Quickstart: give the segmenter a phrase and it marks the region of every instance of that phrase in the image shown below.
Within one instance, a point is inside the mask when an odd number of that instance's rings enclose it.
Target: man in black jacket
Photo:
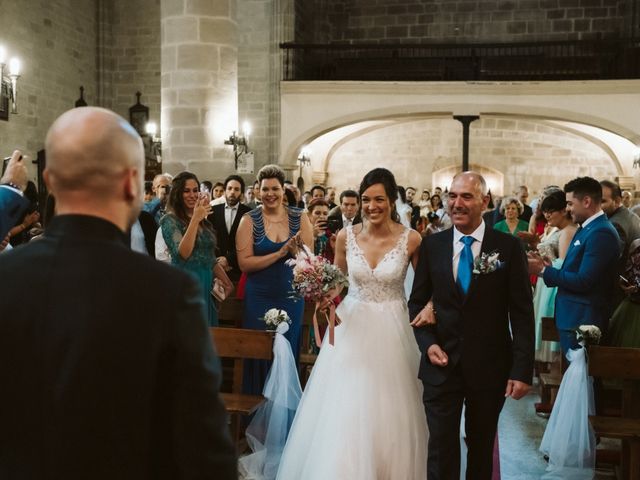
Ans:
[[[248,206],[241,203],[240,200],[244,194],[245,186],[244,180],[239,175],[231,175],[225,179],[224,186],[225,203],[214,205],[208,220],[213,224],[216,235],[216,252],[217,260],[225,270],[231,280],[238,280],[241,274],[237,259],[235,238],[239,223],[243,215],[251,210]]]
[[[0,384],[5,386],[0,399],[0,478],[5,479],[186,479],[237,479],[235,452],[228,433],[226,415],[219,394],[221,370],[208,333],[199,286],[188,274],[130,250],[125,233],[136,219],[142,205],[144,153],[139,135],[124,119],[104,109],[85,107],[68,111],[55,121],[46,137],[47,168],[43,174],[49,190],[55,197],[57,213],[41,239],[0,256],[3,284],[0,294]]]
[[[426,237],[422,244],[409,306],[416,339],[422,353],[419,375],[424,385],[424,402],[430,434],[428,460],[428,480],[445,480],[460,477],[459,430],[462,405],[466,404],[465,417],[466,437],[468,446],[467,479],[488,480],[492,479],[492,453],[499,414],[507,396],[518,399],[526,395],[532,382],[534,354],[534,321],[532,297],[524,251],[519,239],[486,227],[481,215],[489,200],[485,180],[475,172],[464,172],[454,177],[448,196],[450,214],[454,227]],[[435,311],[436,324],[422,326],[422,318],[428,314],[430,298]]]

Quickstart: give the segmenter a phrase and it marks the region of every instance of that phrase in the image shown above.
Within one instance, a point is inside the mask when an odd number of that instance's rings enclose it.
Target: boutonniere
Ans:
[[[500,261],[498,252],[495,251],[490,253],[482,253],[477,257],[475,258],[474,263],[473,274],[488,274],[493,272],[503,267],[505,262]]]

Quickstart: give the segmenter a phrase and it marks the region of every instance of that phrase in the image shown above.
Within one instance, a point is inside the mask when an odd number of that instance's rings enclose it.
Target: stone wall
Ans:
[[[55,118],[72,107],[79,96],[79,86],[85,86],[85,97],[88,103],[95,103],[97,87],[96,42],[96,0],[62,0],[42,1],[19,2],[13,1],[1,2],[3,23],[1,41],[10,56],[18,56],[22,62],[22,73],[18,85],[18,115],[10,115],[8,122],[0,121],[0,148],[3,157],[10,154],[13,149],[19,148],[35,159],[38,150],[44,148],[45,133]],[[31,177],[35,177],[35,168],[30,166]]]
[[[112,40],[111,47],[112,83],[113,87],[110,99],[112,103],[110,108],[129,120],[129,108],[136,103],[136,91],[142,92],[141,103],[149,107],[150,120],[160,124],[160,0],[135,0],[135,7],[130,0],[113,0],[111,7],[111,16],[110,20]]]
[[[603,38],[616,38],[630,33],[632,0],[433,0],[428,2],[421,0],[381,0],[374,2],[366,0],[305,0],[304,11],[307,17],[314,15],[318,35],[314,40],[318,43],[324,43],[326,37],[333,42],[506,42]],[[300,28],[310,27],[308,23]]]
[[[619,174],[609,154],[596,144],[580,135],[557,127],[549,123],[494,117],[487,117],[474,122],[471,127],[470,146],[470,163],[501,172],[504,176],[504,185],[497,185],[493,193],[509,193],[519,185],[527,184],[534,193],[551,184],[561,185],[578,176],[588,175],[600,179],[613,179]],[[432,184],[435,173],[461,164],[462,150],[462,125],[455,120],[433,119],[399,123],[395,125],[373,130],[346,143],[337,149],[329,159],[327,184],[342,189],[356,187],[367,170],[376,167],[385,167],[394,172],[397,182],[402,185],[430,189],[436,186]]]

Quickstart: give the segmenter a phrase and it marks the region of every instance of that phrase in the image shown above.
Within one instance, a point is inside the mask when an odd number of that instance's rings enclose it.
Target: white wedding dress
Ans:
[[[328,344],[327,335],[303,395],[284,450],[277,476],[277,480],[425,480],[426,474],[428,432],[422,398],[422,384],[417,378],[420,355],[410,323],[404,289],[404,280],[409,260],[407,250],[410,229],[405,229],[394,248],[388,252],[374,269],[370,268],[352,230],[348,226],[346,255],[350,280],[349,292],[336,311],[342,322],[336,329],[334,347]]]

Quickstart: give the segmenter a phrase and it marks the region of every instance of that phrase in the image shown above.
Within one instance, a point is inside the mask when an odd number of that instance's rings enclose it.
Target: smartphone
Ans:
[[[339,224],[341,223],[339,218],[331,217],[327,219],[327,229],[332,232],[335,232],[340,229],[341,225]]]
[[[3,161],[2,171],[1,175],[5,175],[4,174],[7,168],[9,162],[11,158],[12,157],[5,157]]]

